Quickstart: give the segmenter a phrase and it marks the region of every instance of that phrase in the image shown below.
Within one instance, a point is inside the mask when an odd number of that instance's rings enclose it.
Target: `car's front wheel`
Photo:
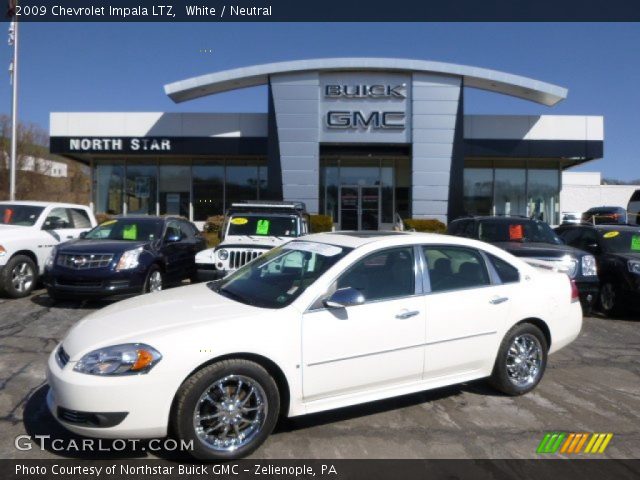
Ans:
[[[273,378],[262,366],[248,360],[232,359],[212,364],[198,371],[185,381],[177,394],[172,419],[172,430],[180,439],[193,440],[194,449],[191,453],[198,459],[207,460],[226,460],[240,458],[248,455],[260,446],[273,430],[278,419],[280,407],[280,398],[278,388]]]
[[[2,271],[0,279],[0,286],[6,295],[12,298],[19,298],[28,296],[34,288],[37,280],[37,268],[35,262],[27,256],[23,255],[14,255],[7,263]]]
[[[515,396],[524,394],[534,389],[542,378],[546,367],[548,347],[547,341],[541,330],[533,324],[523,323],[515,326],[506,334],[500,346],[490,381],[493,387],[506,394]]]
[[[600,291],[599,298],[600,309],[607,316],[614,316],[620,314],[622,309],[620,303],[620,296],[617,288],[612,282],[606,281],[602,284]]]
[[[152,265],[149,270],[145,281],[143,289],[143,293],[149,293],[158,292],[162,290],[164,285],[164,279],[162,271],[157,265]]]

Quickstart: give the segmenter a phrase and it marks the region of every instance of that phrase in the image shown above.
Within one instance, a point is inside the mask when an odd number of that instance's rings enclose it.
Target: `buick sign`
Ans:
[[[330,84],[325,86],[325,96],[328,98],[390,98],[406,99],[406,84],[396,85],[395,86],[378,84],[374,85],[360,84],[362,85],[346,85]]]

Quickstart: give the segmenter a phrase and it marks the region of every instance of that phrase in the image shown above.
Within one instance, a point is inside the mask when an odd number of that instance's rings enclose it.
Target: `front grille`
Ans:
[[[234,250],[230,250],[229,255],[229,264],[231,269],[237,269],[243,266],[264,253],[266,252],[264,251]]]
[[[109,266],[114,256],[113,254],[72,254],[74,253],[64,254],[60,253],[57,257],[57,264],[67,268],[79,270],[95,268],[103,268]]]
[[[62,286],[78,287],[93,288],[103,288],[103,281],[85,281],[81,279],[57,278],[55,281],[55,285]]]
[[[61,345],[58,349],[56,355],[56,357],[62,369],[65,367],[69,360],[69,356]]]

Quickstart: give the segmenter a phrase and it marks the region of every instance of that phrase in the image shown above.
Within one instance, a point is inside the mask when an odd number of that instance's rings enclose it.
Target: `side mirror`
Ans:
[[[43,225],[42,229],[45,230],[51,230],[62,229],[66,228],[66,222],[63,220],[58,218],[56,219],[50,220],[46,220]]]
[[[322,303],[328,308],[343,308],[351,306],[362,305],[365,301],[365,296],[358,290],[351,287],[347,287],[336,290],[327,300],[326,298]]]
[[[85,238],[88,232],[84,231],[79,234],[79,238]]]

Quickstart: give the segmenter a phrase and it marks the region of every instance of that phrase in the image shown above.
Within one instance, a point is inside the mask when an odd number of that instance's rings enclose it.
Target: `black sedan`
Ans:
[[[596,258],[601,285],[599,300],[601,310],[608,315],[617,315],[623,313],[627,309],[640,307],[640,227],[623,225],[570,225],[558,227],[556,231],[566,243],[591,252]]]
[[[179,217],[119,217],[101,224],[77,239],[62,244],[55,248],[47,262],[43,281],[52,299],[66,299],[136,294],[158,291],[170,284],[180,282],[185,279],[196,279],[195,254],[206,247],[206,242],[193,224]]]
[[[456,219],[450,223],[447,230],[449,234],[477,239],[493,244],[518,257],[542,260],[555,264],[559,270],[563,270],[574,280],[579,291],[581,303],[586,313],[590,311],[597,297],[599,287],[599,283],[594,256],[590,253],[565,244],[554,232],[549,225],[541,221],[518,216],[479,216]]]

